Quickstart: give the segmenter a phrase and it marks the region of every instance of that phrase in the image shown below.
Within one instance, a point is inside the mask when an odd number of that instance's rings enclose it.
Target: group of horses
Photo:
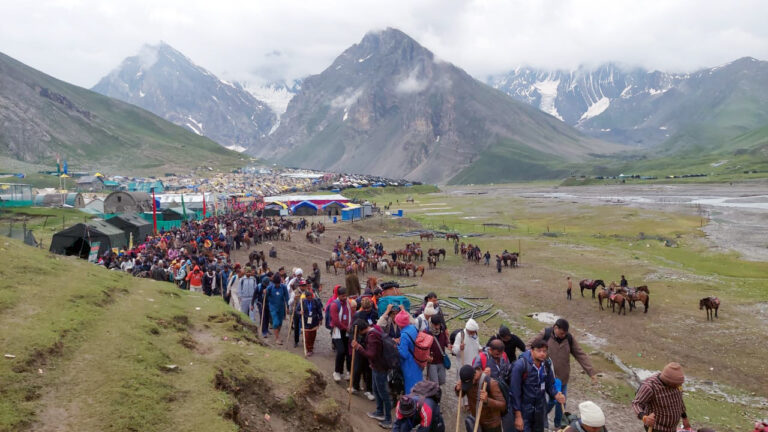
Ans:
[[[638,301],[644,306],[644,313],[648,313],[649,303],[649,288],[645,285],[632,288],[626,287],[621,287],[613,281],[607,288],[603,280],[599,279],[591,280],[586,279],[579,281],[580,291],[583,298],[585,289],[592,291],[592,298],[597,298],[600,311],[605,310],[603,307],[603,300],[606,300],[606,306],[611,307],[612,313],[615,312],[626,315],[628,304],[630,313],[635,308]],[[596,295],[596,291],[599,286],[603,289]],[[618,305],[618,311],[615,309]]]
[[[313,222],[310,227],[306,235],[306,239],[311,243],[315,243],[319,244],[321,235],[325,232],[325,228],[324,224],[318,222],[318,223]]]
[[[257,225],[239,228],[233,239],[237,245],[242,244],[250,251],[251,246],[268,241],[282,240],[287,241],[291,241],[291,233],[295,226],[295,222],[285,219],[272,219],[266,218],[263,225]]]

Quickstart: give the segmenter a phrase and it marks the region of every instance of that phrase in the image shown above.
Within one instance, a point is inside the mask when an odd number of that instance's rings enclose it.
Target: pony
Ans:
[[[627,296],[629,302],[629,306],[630,312],[636,307],[634,302],[640,301],[644,306],[644,313],[648,313],[649,301],[649,295],[643,291],[635,290],[634,292],[630,292]]]
[[[508,253],[510,252],[506,252],[501,255],[504,267],[510,266],[513,267],[513,268],[518,266],[517,265],[519,257],[519,253],[518,252]]]
[[[428,259],[427,258],[429,268],[434,269],[436,268],[437,264],[438,258],[434,256],[429,256]]]
[[[434,233],[430,232],[423,232],[419,234],[420,240],[426,239],[431,241],[432,240],[434,239]]]
[[[626,303],[627,303],[626,299],[624,295],[619,293],[616,293],[611,300],[612,312],[615,312],[615,307],[618,302],[619,306],[618,315],[622,315],[621,314],[622,309],[624,311],[624,315],[626,315]]]
[[[607,289],[603,289],[597,294],[597,298],[599,302],[599,310],[604,310],[603,305],[603,300],[605,299],[607,305],[610,301],[610,297],[615,293],[612,289],[606,290]]]
[[[457,241],[459,240],[459,235],[456,233],[446,233],[445,236],[446,241],[453,239]]]
[[[441,248],[437,250],[438,260],[440,255],[441,256],[444,261],[446,258],[446,250],[443,248]]]
[[[595,298],[595,292],[598,286],[606,287],[604,281],[599,279],[597,280],[589,280],[585,279],[580,281],[579,284],[581,292],[582,297],[584,297],[583,293],[585,289],[592,289],[592,298]]]
[[[700,299],[699,306],[700,310],[706,308],[707,314],[707,320],[713,320],[718,317],[718,311],[720,303],[719,298],[715,297],[708,297]]]
[[[416,273],[420,272],[421,273],[420,276],[422,277],[424,276],[425,268],[423,265],[420,265],[413,268],[414,276],[415,278],[416,274]]]

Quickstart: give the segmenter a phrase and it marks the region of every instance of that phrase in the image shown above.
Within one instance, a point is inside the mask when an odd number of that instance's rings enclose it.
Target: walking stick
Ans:
[[[300,304],[300,320],[301,334],[303,342],[304,354],[306,358],[307,356],[307,349],[306,338],[304,322],[303,307],[303,300],[302,302],[300,298],[301,303]]]
[[[348,412],[351,408],[351,399],[353,386],[354,370],[355,356],[356,350],[353,350],[351,357],[350,374],[350,378],[348,392],[349,392],[348,401]],[[356,342],[356,339],[358,328],[356,325],[353,338]],[[344,349],[349,349],[345,347]]]
[[[481,402],[480,404],[479,395],[478,393],[478,404],[477,413],[475,421],[474,430],[473,432],[477,432],[479,427],[480,418],[482,410],[483,405]],[[486,391],[487,382],[488,381],[483,381],[482,391]]]
[[[266,335],[268,332],[269,324],[269,320],[267,320],[265,324],[265,322],[264,318],[265,318],[264,314],[265,314],[267,299],[267,288],[263,288],[262,299],[262,309],[260,318],[262,326],[262,334]]]
[[[294,315],[296,308],[296,302],[294,302],[292,309],[291,307],[290,317],[290,321],[291,323],[287,332],[288,336],[287,335],[285,341],[287,344],[292,328],[293,330],[294,319]]]
[[[459,432],[460,419],[461,407],[461,403],[463,395],[462,390],[460,389],[458,397],[457,411],[456,420],[456,432]]]

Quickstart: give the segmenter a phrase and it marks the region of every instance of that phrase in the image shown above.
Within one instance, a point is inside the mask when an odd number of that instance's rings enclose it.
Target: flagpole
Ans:
[[[157,219],[156,214],[157,208],[155,196],[155,191],[153,187],[152,190],[152,196],[153,216],[153,226],[154,234],[156,237],[157,233]]]

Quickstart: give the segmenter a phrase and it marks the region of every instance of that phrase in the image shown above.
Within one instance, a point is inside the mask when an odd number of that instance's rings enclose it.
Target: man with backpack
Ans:
[[[396,420],[392,429],[393,432],[410,432],[415,430],[417,432],[445,432],[445,427],[439,405],[441,398],[441,392],[440,388],[436,383],[429,381],[422,381],[415,385],[411,394],[405,395],[399,398],[396,410]]]
[[[555,378],[560,379],[562,386],[562,393],[567,396],[567,386],[570,374],[570,357],[573,356],[577,360],[584,370],[592,379],[593,383],[597,383],[596,372],[592,365],[589,357],[580,347],[569,332],[569,324],[567,320],[559,318],[552,327],[543,329],[540,333],[529,342],[530,346],[535,340],[543,340],[548,346],[549,357],[550,357],[555,374]],[[561,425],[563,414],[562,406],[554,401],[550,399],[547,410],[548,412],[555,408],[554,424],[557,428]]]
[[[522,354],[514,364],[510,376],[510,408],[515,416],[514,426],[516,430],[527,432],[543,432],[547,423],[547,396],[561,404],[565,403],[565,397],[561,392],[557,392],[555,388],[554,376],[548,357],[548,343],[540,338],[532,343],[530,350]]]
[[[497,381],[504,397],[506,406],[502,413],[502,422],[505,430],[512,430],[514,423],[514,414],[510,412],[507,408],[509,404],[509,375],[511,371],[511,364],[507,356],[504,343],[499,339],[493,339],[489,344],[485,351],[480,353],[473,362],[473,367],[479,367]]]
[[[419,339],[419,333],[410,321],[410,315],[405,310],[401,310],[395,317],[395,323],[400,329],[401,335],[398,350],[400,358],[400,367],[404,381],[404,394],[408,395],[415,384],[423,379],[423,368],[426,362],[423,362],[429,354],[429,346],[426,347],[426,355],[424,355],[424,346],[417,343],[424,339]],[[423,365],[418,364],[416,358],[418,356]]]
[[[472,418],[476,419],[479,413],[479,431],[486,432],[502,432],[502,413],[507,409],[507,403],[497,380],[486,374],[479,365],[475,367],[468,365],[463,365],[459,372],[460,381],[456,384],[455,391],[457,395],[464,394],[469,402],[469,408]],[[466,423],[468,428],[471,420]]]
[[[400,360],[397,346],[393,339],[376,324],[367,328],[365,332],[366,344],[364,346],[356,341],[351,342],[352,348],[359,354],[368,359],[372,373],[372,385],[376,403],[376,411],[366,414],[371,418],[379,420],[379,426],[389,430],[392,426],[392,418],[391,414],[392,402],[387,382],[388,371],[400,367]]]
[[[338,382],[342,380],[342,372],[344,381],[349,379],[351,358],[348,349],[349,341],[348,332],[351,326],[352,314],[350,310],[347,295],[347,290],[343,287],[339,287],[337,291],[337,298],[330,303],[326,312],[326,327],[330,326],[332,332],[331,339],[336,352],[335,367],[333,375],[334,381]],[[346,371],[343,369],[346,363]]]
[[[515,351],[519,350],[521,354],[526,350],[524,342],[516,335],[511,333],[508,327],[501,325],[497,334],[490,337],[486,343],[486,347],[490,347],[491,342],[495,340],[501,340],[504,344],[504,351],[510,363],[514,362],[518,357]]]

